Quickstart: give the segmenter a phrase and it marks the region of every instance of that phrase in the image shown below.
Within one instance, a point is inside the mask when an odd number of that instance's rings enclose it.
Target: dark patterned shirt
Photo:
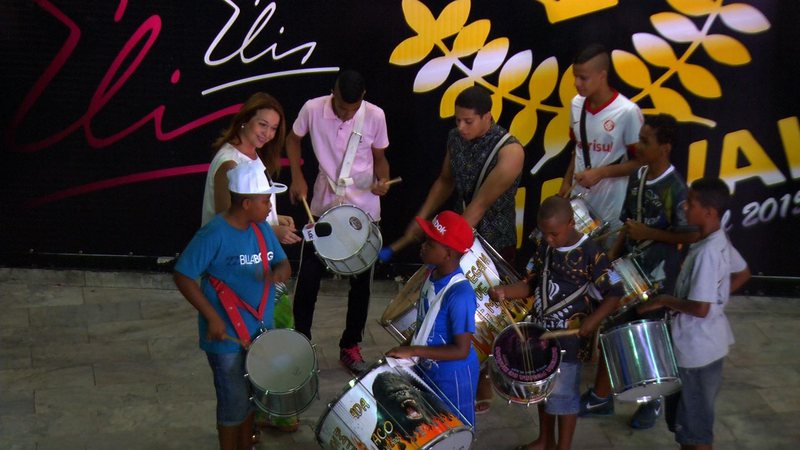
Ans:
[[[620,296],[622,292],[619,284],[613,285],[609,273],[611,266],[606,254],[598,244],[584,235],[574,246],[553,249],[541,241],[531,260],[534,275],[529,281],[531,290],[535,297],[534,307],[532,314],[534,321],[550,330],[579,327],[580,322],[594,310],[595,302],[607,296]],[[558,304],[567,298],[577,290],[588,284],[586,291],[568,303],[546,314],[543,308],[542,289],[543,271],[548,250],[550,252],[549,264],[547,304],[548,308]],[[578,351],[582,340],[575,337],[566,337],[558,340],[565,351],[564,360],[575,362],[578,358]]]
[[[640,221],[649,227],[677,232],[694,231],[694,227],[688,225],[684,205],[687,199],[687,185],[683,179],[671,165],[670,168],[654,180],[649,180],[645,182],[642,200],[642,215]],[[661,284],[661,292],[672,294],[680,266],[679,252],[676,245],[662,242],[653,242],[642,249],[636,259],[651,282]],[[642,167],[630,176],[627,193],[620,219],[624,222],[628,219],[636,220],[640,181],[645,172],[646,167]],[[627,238],[625,245],[627,253],[633,252],[638,242]]]
[[[481,171],[489,155],[497,143],[508,131],[497,124],[492,124],[488,132],[483,136],[468,142],[460,136],[457,129],[451,130],[448,136],[447,146],[449,153],[451,169],[455,184],[456,202],[456,211],[463,214],[463,205],[469,204],[475,194],[474,190]],[[514,182],[486,211],[482,219],[478,224],[477,231],[495,250],[500,251],[510,246],[516,246],[516,218],[515,195],[521,176],[518,176]],[[484,180],[496,165],[498,157],[496,153],[487,169]],[[520,142],[514,137],[510,136],[503,145]]]

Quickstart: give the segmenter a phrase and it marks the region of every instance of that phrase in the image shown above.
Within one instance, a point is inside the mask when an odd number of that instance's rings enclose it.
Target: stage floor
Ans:
[[[0,449],[217,449],[214,409],[215,405],[212,376],[204,355],[197,347],[196,313],[175,288],[170,275],[161,273],[101,272],[0,268]],[[723,449],[794,449],[800,447],[800,353],[795,346],[800,342],[800,300],[793,298],[734,296],[727,310],[737,342],[724,362],[724,381],[716,410],[715,448]],[[269,430],[263,434],[258,449],[318,449],[313,431],[318,418],[352,378],[338,363],[338,342],[345,318],[347,282],[325,279],[318,301],[313,332],[320,364],[320,398],[301,417],[301,429],[291,435]],[[676,446],[662,419],[652,430],[638,431],[628,428],[627,421],[636,405],[616,402],[617,414],[609,417],[579,419],[574,444],[575,449],[672,449]],[[478,416],[474,449],[509,449],[536,437],[536,407],[507,406],[496,397],[488,414]],[[363,344],[364,358],[375,360],[396,343],[376,321],[399,290],[395,281],[376,282]],[[584,387],[595,367],[584,366]]]

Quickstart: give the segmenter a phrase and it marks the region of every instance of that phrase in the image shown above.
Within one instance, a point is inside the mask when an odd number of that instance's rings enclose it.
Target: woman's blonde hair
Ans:
[[[255,149],[264,163],[269,173],[274,175],[280,171],[280,156],[285,144],[286,126],[285,114],[281,105],[273,96],[262,92],[257,92],[248,98],[239,111],[234,115],[228,128],[215,141],[212,146],[216,152],[226,143],[234,145],[241,144],[239,133],[241,129],[259,110],[266,109],[274,110],[279,116],[280,120],[277,131],[273,139],[268,142],[261,148]]]

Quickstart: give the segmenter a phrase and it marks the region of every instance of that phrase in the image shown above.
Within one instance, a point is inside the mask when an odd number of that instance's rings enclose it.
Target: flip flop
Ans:
[[[491,399],[485,399],[483,400],[479,400],[475,402],[475,414],[478,415],[484,414],[488,412],[491,408]],[[483,408],[482,405],[486,405]]]

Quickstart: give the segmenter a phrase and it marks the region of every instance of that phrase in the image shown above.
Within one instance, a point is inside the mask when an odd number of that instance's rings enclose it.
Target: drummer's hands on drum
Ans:
[[[298,201],[307,198],[308,187],[306,182],[303,178],[298,176],[292,178],[292,182],[289,190],[291,203],[294,204]]]
[[[500,286],[491,287],[488,291],[489,298],[496,302],[500,302],[505,301],[506,297],[506,293],[504,288]]]
[[[651,227],[648,226],[640,222],[630,219],[628,219],[625,224],[625,229],[628,237],[634,240],[639,241],[650,239],[652,239],[650,235]]]
[[[603,176],[600,168],[591,168],[575,174],[575,179],[577,183],[586,188],[589,188],[593,186],[603,179]]]
[[[665,306],[664,299],[669,296],[665,294],[661,294],[647,301],[641,303],[636,306],[636,311],[639,315],[659,310]]]
[[[371,187],[371,191],[374,195],[381,196],[385,195],[389,190],[390,185],[387,183],[388,179],[380,179],[373,183]]]
[[[409,346],[399,346],[391,349],[386,352],[386,355],[391,357],[403,359],[404,358],[411,358],[416,356],[413,347]]]

